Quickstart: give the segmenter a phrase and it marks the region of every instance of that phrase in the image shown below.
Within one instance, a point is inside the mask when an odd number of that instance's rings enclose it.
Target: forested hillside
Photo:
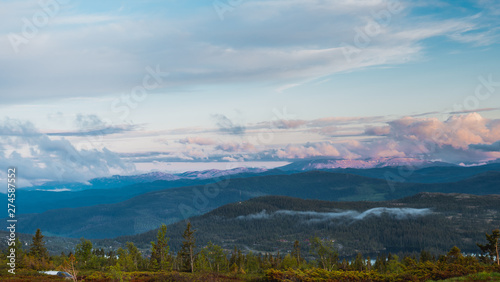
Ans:
[[[242,202],[223,206],[202,216],[191,218],[190,222],[197,228],[197,237],[200,244],[206,244],[210,241],[228,249],[236,246],[243,250],[258,252],[285,252],[291,248],[295,240],[299,240],[307,251],[309,239],[314,236],[333,241],[342,256],[350,256],[358,252],[373,255],[380,252],[419,252],[424,249],[437,253],[441,253],[456,245],[466,252],[478,252],[476,242],[484,237],[485,232],[500,227],[500,195],[480,196],[461,194],[421,193],[414,196],[397,200],[378,202],[334,202],[273,196],[261,197]],[[156,231],[151,231],[140,235],[120,237],[114,240],[122,243],[129,241],[136,243],[139,247],[147,248],[150,241],[154,239]],[[174,246],[179,245],[181,239],[180,234],[186,222],[179,222],[168,227],[168,234]]]
[[[456,183],[420,184],[391,182],[354,175],[319,171],[313,171],[289,175],[276,175],[229,179],[216,183],[198,186],[174,188],[146,193],[119,203],[76,208],[50,210],[40,214],[27,214],[18,216],[22,223],[19,232],[32,233],[38,228],[46,229],[47,234],[67,237],[108,238],[123,235],[136,234],[157,228],[161,223],[169,224],[208,212],[223,205],[247,200],[258,196],[273,195],[289,196],[305,199],[318,199],[334,201],[377,201],[395,199],[416,194],[420,192],[441,192],[448,193],[455,192],[481,195],[498,193],[500,185],[500,172],[488,172]]]

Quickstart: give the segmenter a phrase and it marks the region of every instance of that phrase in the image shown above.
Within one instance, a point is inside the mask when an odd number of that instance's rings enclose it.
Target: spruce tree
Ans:
[[[357,254],[354,261],[352,261],[350,266],[351,270],[357,271],[361,271],[365,270],[365,262],[363,257],[361,253],[357,253]]]
[[[196,247],[195,242],[195,238],[194,236],[195,230],[191,230],[192,227],[190,222],[188,222],[185,230],[183,234],[184,241],[182,242],[182,246],[180,251],[181,261],[181,270],[184,271],[194,272],[195,249]]]
[[[39,260],[46,259],[49,257],[48,252],[45,246],[45,243],[43,239],[44,237],[41,233],[40,229],[37,229],[35,236],[32,237],[32,244],[30,248],[29,254]]]
[[[158,270],[168,270],[172,267],[169,262],[169,247],[168,243],[169,239],[166,235],[167,230],[167,226],[164,224],[162,224],[158,231],[157,235],[157,239],[156,243],[151,241],[151,251],[152,253],[150,261],[150,268],[155,271]]]
[[[209,266],[212,271],[221,272],[222,270],[226,270],[227,268],[228,263],[226,255],[221,247],[217,245],[215,245],[211,242],[209,242],[207,246],[203,249],[204,254],[209,264]]]
[[[80,243],[75,246],[75,256],[77,261],[84,267],[86,267],[88,262],[91,260],[93,254],[92,253],[93,245],[91,241],[83,238],[80,239]]]
[[[291,255],[296,261],[298,267],[300,268],[301,260],[302,260],[300,250],[300,245],[298,240],[295,240],[293,248]]]

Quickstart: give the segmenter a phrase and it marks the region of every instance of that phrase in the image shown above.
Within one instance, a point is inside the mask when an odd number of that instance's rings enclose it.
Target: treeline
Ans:
[[[495,230],[490,234],[486,234],[486,244],[477,244],[481,252],[479,256],[465,256],[458,247],[454,247],[446,254],[436,256],[424,250],[418,255],[400,257],[394,254],[380,254],[375,258],[366,257],[359,253],[352,259],[341,259],[332,241],[314,237],[309,240],[308,252],[303,251],[299,241],[295,241],[292,249],[288,254],[244,252],[236,247],[230,251],[210,242],[202,248],[196,245],[196,232],[189,221],[182,235],[183,240],[178,252],[171,252],[167,232],[167,225],[162,225],[158,230],[155,241],[150,242],[150,255],[145,256],[133,243],[128,242],[116,251],[106,251],[101,248],[93,248],[92,242],[83,238],[72,253],[49,256],[43,237],[39,228],[33,237],[29,250],[23,250],[18,239],[14,247],[17,258],[17,269],[66,271],[76,279],[107,279],[126,280],[145,273],[172,273],[176,272],[233,274],[242,276],[249,275],[257,275],[259,281],[324,281],[421,281],[431,279],[435,280],[483,272],[500,272],[499,246],[500,230]],[[2,253],[2,262],[6,262],[7,254],[13,251],[9,249]],[[4,269],[7,264],[2,263]]]

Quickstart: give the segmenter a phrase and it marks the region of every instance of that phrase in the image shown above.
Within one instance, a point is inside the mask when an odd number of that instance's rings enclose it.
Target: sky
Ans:
[[[500,2],[493,0],[456,1],[336,0],[222,0],[77,1],[65,0],[19,1],[0,1],[0,148],[1,178],[9,166],[17,167],[23,185],[32,185],[46,181],[81,181],[114,174],[133,174],[156,170],[175,172],[209,168],[226,169],[240,166],[275,167],[298,160],[324,158],[343,160],[392,159],[440,161],[466,165],[480,164],[500,158]]]

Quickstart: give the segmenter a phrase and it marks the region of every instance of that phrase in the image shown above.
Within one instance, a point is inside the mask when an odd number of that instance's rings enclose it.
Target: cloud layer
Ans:
[[[221,133],[219,128],[198,129],[198,133],[177,141],[180,146],[161,152],[145,155],[142,161],[176,161],[180,160],[203,161],[292,161],[300,159],[329,159],[370,162],[376,164],[378,160],[399,159],[396,163],[407,162],[440,161],[458,164],[470,164],[486,162],[500,158],[498,143],[500,139],[500,120],[485,118],[478,113],[471,113],[450,115],[446,120],[435,117],[420,117],[410,116],[393,119],[386,117],[330,118],[310,120],[282,120],[241,125],[247,130],[240,134]],[[179,131],[186,135],[188,130],[178,129],[167,134]],[[315,139],[318,141],[300,141]],[[333,127],[335,134],[331,133]]]
[[[109,176],[112,172],[119,173],[125,173],[132,172],[134,168],[133,164],[126,162],[115,153],[105,148],[94,148],[89,140],[87,148],[77,149],[69,140],[62,138],[52,139],[47,135],[39,132],[32,123],[28,122],[10,119],[6,119],[0,122],[0,145],[3,149],[0,155],[0,164],[2,167],[17,166],[19,177],[24,181],[23,185],[35,184],[40,181],[86,181],[92,178],[105,176]]]
[[[303,222],[310,223],[316,223],[332,221],[337,221],[349,222],[367,219],[371,217],[380,217],[384,215],[389,216],[395,219],[400,220],[417,217],[426,216],[432,214],[432,210],[425,208],[421,209],[409,208],[393,208],[381,207],[377,208],[374,208],[361,212],[350,210],[338,212],[326,212],[304,211],[279,210],[268,214],[265,209],[258,213],[235,217],[236,219],[243,220],[256,220],[269,219],[278,216],[299,216]]]
[[[48,180],[63,181],[85,181],[94,177],[108,176],[112,173],[129,173],[134,171],[134,163],[176,162],[182,161],[201,162],[291,161],[303,159],[335,159],[339,167],[370,167],[382,162],[390,161],[395,165],[406,163],[420,164],[424,161],[441,161],[466,165],[482,163],[500,158],[500,120],[483,118],[479,113],[456,114],[444,119],[421,117],[403,117],[392,120],[386,117],[340,118],[325,118],[313,120],[294,120],[290,123],[284,121],[241,125],[248,130],[239,134],[222,133],[218,127],[201,129],[201,133],[163,144],[164,150],[144,152],[116,153],[107,149],[105,136],[112,134],[120,136],[125,143],[131,137],[121,131],[108,131],[109,128],[120,128],[120,126],[105,125],[99,117],[77,115],[74,125],[76,130],[69,132],[43,134],[30,122],[13,119],[6,119],[0,122],[0,145],[4,152],[0,156],[0,163],[5,166],[16,165],[28,183],[35,183]],[[322,129],[335,127],[337,132],[354,131],[353,135],[333,136],[329,134],[324,134]],[[320,142],[296,142],[287,136],[310,138],[313,132]],[[141,129],[134,126],[125,128],[134,132],[133,138],[141,137]],[[148,132],[146,136],[152,135],[158,138],[161,134]],[[164,137],[174,136],[169,130]],[[96,131],[87,128],[102,128]],[[291,126],[282,126],[283,124],[294,124]]]
[[[438,57],[445,53],[450,57],[433,64],[425,64],[427,70],[454,58],[452,52],[465,52],[467,73],[455,72],[453,63],[440,73],[457,78],[479,75],[477,71],[494,72],[497,67],[488,68],[483,50],[494,50],[499,38],[498,4],[491,0],[471,1],[465,4],[446,1],[375,0],[363,1],[339,0],[260,0],[244,1],[223,15],[218,14],[210,1],[147,1],[141,4],[128,0],[99,5],[90,1],[70,2],[52,8],[57,9],[44,25],[26,35],[34,15],[47,10],[38,2],[6,0],[0,2],[0,91],[6,115],[30,114],[31,122],[7,118],[0,122],[0,161],[5,165],[18,163],[28,181],[55,180],[86,180],[93,177],[131,171],[134,163],[175,162],[183,161],[196,162],[290,161],[306,159],[325,159],[366,161],[395,158],[409,160],[438,160],[460,164],[480,163],[500,158],[500,120],[484,118],[495,116],[496,108],[446,111],[446,118],[439,108],[429,107],[426,114],[409,114],[420,111],[413,104],[423,94],[428,99],[443,86],[438,84],[427,93],[419,89],[389,90],[386,84],[408,87],[405,79],[424,79],[420,67],[403,76],[380,79],[378,70]],[[264,107],[290,106],[300,117],[281,115],[270,118]],[[134,90],[146,81],[159,83],[149,91],[150,100],[140,99]],[[355,101],[347,103],[359,82],[375,86],[373,91],[358,90],[364,95],[353,95]],[[66,130],[57,130],[62,123],[53,122],[80,112]],[[118,111],[116,106],[124,110],[124,116],[115,124],[104,121]],[[38,112],[53,110],[51,122],[39,120]],[[447,97],[457,98],[453,88],[469,86],[469,82],[451,85]],[[478,86],[492,93],[492,74],[487,74],[489,82]],[[383,107],[364,104],[392,99]],[[162,72],[161,79],[144,79],[155,75],[151,70]],[[360,76],[342,77],[355,72],[374,71]],[[232,118],[232,109],[249,121]],[[18,46],[11,40],[20,36],[25,39]],[[392,117],[380,114],[397,107]],[[492,96],[488,103],[495,104],[499,98]],[[341,113],[344,102],[352,107]],[[133,118],[142,123],[136,124],[128,120]]]
[[[435,37],[445,37],[456,42],[485,45],[491,44],[498,35],[494,17],[495,9],[485,9],[480,17],[472,15],[473,10],[461,15],[458,7],[448,4],[440,8],[459,11],[455,17],[444,18],[416,13],[412,10],[422,11],[422,6],[410,1],[377,0],[373,1],[313,0],[309,1],[253,0],[244,3],[226,14],[225,21],[221,21],[211,5],[189,7],[194,13],[189,17],[157,17],[152,11],[169,9],[168,3],[151,1],[148,12],[127,14],[123,10],[124,6],[130,8],[135,4],[127,1],[104,14],[83,12],[74,4],[59,5],[57,13],[24,44],[20,44],[16,55],[11,40],[11,34],[23,35],[24,17],[29,21],[35,14],[44,10],[38,4],[21,1],[1,1],[0,10],[4,22],[0,31],[0,91],[11,94],[3,102],[40,99],[107,95],[119,93],[139,84],[147,66],[160,65],[162,70],[171,74],[160,87],[191,87],[195,85],[266,82],[276,84],[276,88],[285,89],[336,73],[377,66],[402,64],[420,57],[424,49],[422,42]]]

